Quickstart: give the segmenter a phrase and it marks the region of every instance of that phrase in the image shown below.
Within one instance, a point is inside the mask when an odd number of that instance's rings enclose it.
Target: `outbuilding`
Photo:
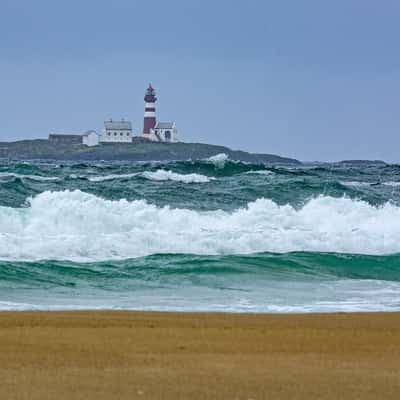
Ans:
[[[95,130],[87,130],[82,136],[82,143],[85,145],[89,146],[89,147],[98,145],[99,143],[99,136]]]
[[[160,142],[177,142],[177,130],[175,122],[158,122],[155,127],[154,130],[154,134]]]
[[[132,138],[133,134],[132,129],[132,125],[130,121],[126,121],[123,119],[119,121],[113,121],[111,118],[109,121],[105,121],[103,130],[100,138],[100,142],[116,142],[118,143],[125,142],[123,143],[132,142]]]

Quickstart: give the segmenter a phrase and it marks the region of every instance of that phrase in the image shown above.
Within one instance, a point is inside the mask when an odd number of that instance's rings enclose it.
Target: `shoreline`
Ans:
[[[219,312],[103,311],[4,311],[0,315],[0,397],[10,399],[124,399],[140,398],[155,399],[282,399],[286,398],[307,399],[374,399],[378,398],[395,399],[400,398],[400,312],[358,312],[282,314],[225,313]]]
[[[374,310],[352,310],[340,311],[336,310],[332,311],[294,311],[280,312],[270,311],[272,312],[264,311],[242,311],[228,310],[224,311],[216,310],[183,310],[169,309],[165,310],[153,309],[139,309],[97,308],[70,309],[66,308],[56,308],[52,309],[38,308],[36,309],[1,309],[0,314],[13,313],[19,314],[20,313],[32,314],[47,313],[55,314],[60,313],[70,314],[75,313],[136,313],[151,314],[202,315],[211,315],[236,315],[257,316],[261,317],[268,316],[300,316],[312,315],[316,316],[321,315],[350,315],[354,314],[358,315],[369,314],[399,314],[400,319],[400,309]]]
[[[95,146],[87,146],[73,140],[61,141],[46,139],[30,139],[11,142],[0,142],[0,159],[7,159],[31,161],[45,160],[83,162],[98,161],[120,162],[127,161],[147,162],[152,161],[159,161],[164,162],[193,159],[202,160],[223,153],[233,160],[255,163],[272,163],[292,165],[302,165],[301,161],[294,158],[266,153],[254,153],[242,150],[235,150],[225,146],[205,143],[177,142],[173,143],[163,142],[155,142],[139,137],[135,137],[131,143],[101,143]]]

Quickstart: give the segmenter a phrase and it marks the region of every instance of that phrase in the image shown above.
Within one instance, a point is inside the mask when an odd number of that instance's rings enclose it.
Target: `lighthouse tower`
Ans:
[[[143,133],[144,136],[150,138],[153,136],[153,129],[155,128],[156,124],[155,103],[157,99],[156,97],[155,90],[150,83],[144,98],[145,104],[144,122]]]

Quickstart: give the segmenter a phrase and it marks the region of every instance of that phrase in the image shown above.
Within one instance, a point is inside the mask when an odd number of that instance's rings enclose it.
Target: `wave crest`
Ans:
[[[220,153],[218,154],[210,157],[206,160],[212,163],[218,168],[224,168],[226,161],[230,160],[229,159],[228,155],[224,153]]]
[[[150,180],[161,181],[168,181],[166,180],[188,183],[206,183],[215,178],[210,178],[204,175],[198,174],[197,173],[185,174],[176,173],[169,170],[160,169],[154,172],[148,171],[143,172],[141,175],[143,177]]]
[[[298,210],[289,205],[280,206],[268,199],[260,199],[230,213],[223,211],[200,212],[188,209],[173,209],[169,207],[157,207],[142,200],[130,202],[126,200],[110,201],[76,190],[77,191],[44,192],[28,200],[28,208],[0,207],[0,260],[31,260],[50,259],[84,261],[92,261],[133,258],[159,253],[226,254],[241,254],[263,252],[311,251],[373,254],[387,254],[400,252],[400,208],[388,203],[380,207],[374,207],[365,202],[343,198],[319,197],[311,200]]]
[[[21,179],[28,179],[36,181],[59,181],[60,179],[61,178],[55,177],[49,177],[38,175],[31,175],[21,174],[10,172],[0,172],[0,178],[9,178],[9,177]]]
[[[213,179],[208,177],[204,175],[194,173],[188,174],[181,174],[168,170],[160,169],[156,171],[148,171],[125,174],[113,174],[102,176],[88,177],[89,181],[94,182],[101,182],[111,180],[123,179],[127,179],[139,176],[149,180],[160,181],[173,181],[187,183],[206,183]]]

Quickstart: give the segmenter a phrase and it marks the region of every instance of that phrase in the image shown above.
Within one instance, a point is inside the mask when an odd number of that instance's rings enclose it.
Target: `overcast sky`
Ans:
[[[335,160],[353,158],[369,158],[400,162],[400,2],[396,0],[275,0],[212,0],[154,0],[150,1],[124,0],[108,1],[0,0],[0,141],[46,137],[50,131],[79,132],[89,129],[100,130],[104,119],[122,117],[132,120],[136,133],[142,130],[144,89],[151,80],[158,93],[157,112],[160,120],[176,120],[181,140],[221,144],[250,151],[273,153],[309,160]]]

